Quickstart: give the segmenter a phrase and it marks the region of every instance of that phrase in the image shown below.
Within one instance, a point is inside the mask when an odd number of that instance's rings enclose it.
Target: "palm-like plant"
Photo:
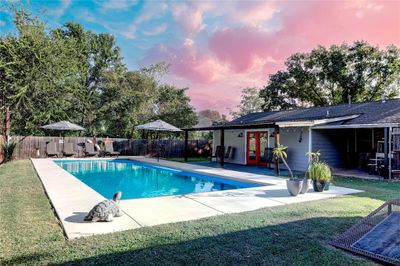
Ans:
[[[283,145],[279,145],[281,146],[275,148],[274,147],[273,154],[276,158],[281,159],[284,164],[287,168],[290,174],[292,180],[294,177],[292,171],[288,164],[286,160],[287,156],[287,152],[286,151],[288,147]]]
[[[12,156],[17,145],[17,143],[11,142],[6,142],[8,143],[3,143],[1,146],[2,151],[4,155],[4,158],[3,163],[5,163],[12,160]]]
[[[310,158],[308,164],[306,171],[304,175],[304,179],[308,178],[307,177],[307,173],[308,173],[310,168],[312,164],[319,162],[319,159],[321,154],[319,150],[316,152],[307,152],[306,155]]]
[[[332,174],[329,165],[323,162],[317,162],[312,164],[309,170],[311,179],[315,181],[322,182],[330,182],[332,178]]]

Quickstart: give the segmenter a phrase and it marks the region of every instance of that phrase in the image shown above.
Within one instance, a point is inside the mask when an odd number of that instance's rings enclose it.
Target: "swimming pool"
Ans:
[[[206,192],[262,186],[254,183],[248,183],[205,175],[193,173],[175,169],[158,166],[130,160],[117,160],[54,160],[54,162],[106,198],[111,198],[116,191],[122,191],[122,199],[127,199],[144,198]]]

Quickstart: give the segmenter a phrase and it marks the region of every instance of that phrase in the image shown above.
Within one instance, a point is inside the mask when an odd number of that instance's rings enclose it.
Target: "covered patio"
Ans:
[[[321,150],[321,160],[329,162],[330,166],[334,169],[334,174],[342,176],[349,176],[367,179],[390,179],[398,177],[400,165],[399,156],[399,128],[382,125],[360,126],[355,125],[346,127],[341,125],[322,125],[313,128],[312,146],[314,150]]]
[[[271,156],[269,162],[265,160],[254,163],[249,162],[250,154],[255,149],[251,147],[249,136],[254,135],[261,137],[257,142],[259,157],[267,157],[267,149],[271,150],[282,144],[288,147],[288,163],[297,175],[305,172],[308,160],[306,153],[310,151],[321,151],[321,160],[326,162],[332,167],[334,175],[347,176],[368,179],[391,179],[400,177],[400,145],[400,128],[385,124],[357,125],[342,125],[338,118],[325,120],[330,123],[321,124],[312,121],[277,123],[240,124],[230,124],[207,127],[183,129],[185,134],[185,144],[184,161],[188,163],[188,152],[187,152],[189,132],[194,131],[214,131],[214,139],[212,155],[211,162],[200,162],[204,165],[242,171],[247,171],[275,176],[279,175],[288,176],[288,172],[283,165],[279,166],[277,160]],[[233,159],[228,155],[231,149],[235,149]],[[265,137],[264,146],[260,145],[262,133]],[[220,151],[215,148],[222,147]]]
[[[200,131],[209,131],[218,132],[219,138],[218,146],[213,143],[216,148],[212,150],[211,154],[215,161],[210,161],[207,165],[213,167],[230,168],[234,169],[241,168],[240,171],[245,170],[242,168],[251,169],[244,165],[228,163],[227,165],[225,161],[227,158],[226,153],[227,151],[225,143],[226,137],[225,131],[239,131],[237,138],[244,138],[247,131],[252,131],[261,130],[267,134],[268,142],[270,136],[273,141],[273,147],[278,147],[280,144],[280,136],[279,127],[273,123],[268,124],[262,123],[263,124],[228,125],[221,125],[206,127],[201,127],[187,128],[183,129],[185,137],[184,156],[184,162],[188,162],[188,152],[189,132]],[[258,167],[253,167],[252,171],[261,172],[264,174],[270,174],[279,175],[280,168],[278,160],[274,158],[269,162],[254,164]],[[266,157],[265,150],[261,150],[259,157]],[[247,156],[248,150],[245,143],[245,147],[244,156]],[[228,152],[234,153],[235,147],[229,147],[232,148]],[[283,170],[283,175],[287,174],[287,170]],[[266,143],[266,148],[268,148],[270,144]],[[218,150],[217,147],[222,147],[222,150]]]

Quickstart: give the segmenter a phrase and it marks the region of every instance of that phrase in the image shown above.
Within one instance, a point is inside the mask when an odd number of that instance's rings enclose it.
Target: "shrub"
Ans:
[[[4,143],[1,145],[2,151],[4,155],[4,158],[3,163],[5,163],[12,160],[14,158],[12,157],[15,149],[17,145],[17,143],[11,142],[7,142],[9,143]]]
[[[323,182],[327,182],[331,181],[332,177],[332,174],[329,165],[323,162],[316,162],[312,164],[311,165],[309,169],[309,175],[311,179],[316,181]]]

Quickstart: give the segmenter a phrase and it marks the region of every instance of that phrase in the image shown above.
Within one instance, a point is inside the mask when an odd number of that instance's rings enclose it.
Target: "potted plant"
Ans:
[[[325,188],[326,185],[331,181],[332,177],[331,171],[329,167],[326,163],[322,162],[318,162],[311,164],[311,165],[309,169],[309,175],[313,182],[313,185],[314,191],[318,192],[322,192]]]
[[[300,194],[306,194],[310,186],[309,174],[308,176],[310,166],[314,163],[319,162],[320,152],[321,151],[316,151],[318,152],[307,152],[306,155],[307,156],[309,157],[309,161],[308,164],[307,169],[304,175],[302,188],[300,192]]]
[[[303,180],[303,179],[296,178],[294,177],[291,169],[288,164],[286,160],[287,156],[286,150],[287,146],[282,145],[278,146],[280,147],[274,148],[273,152],[274,156],[279,160],[280,158],[288,170],[290,174],[290,179],[287,180],[287,188],[291,196],[297,196],[300,192],[302,188]]]

